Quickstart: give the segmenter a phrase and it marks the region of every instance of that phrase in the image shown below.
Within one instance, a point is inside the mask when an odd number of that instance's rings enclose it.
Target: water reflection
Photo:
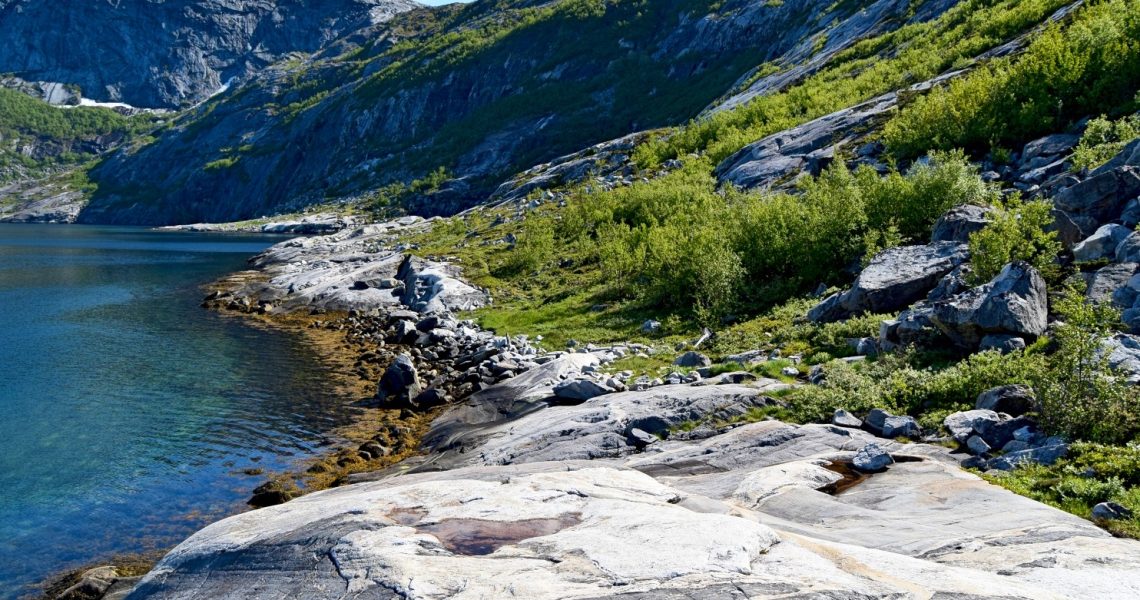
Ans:
[[[347,421],[346,409],[330,394],[318,361],[299,340],[200,310],[201,284],[244,267],[245,259],[280,238],[188,233],[162,233],[130,228],[0,225],[0,591],[15,596],[23,585],[61,567],[107,553],[140,551],[173,544],[210,520],[240,507],[257,480],[241,473],[247,468],[279,469],[316,450],[325,432]]]

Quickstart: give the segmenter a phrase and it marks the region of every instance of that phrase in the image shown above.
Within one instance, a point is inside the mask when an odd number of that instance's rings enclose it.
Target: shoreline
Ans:
[[[225,318],[240,319],[245,326],[275,330],[293,337],[313,350],[328,376],[329,396],[355,409],[349,424],[339,426],[324,435],[329,445],[311,456],[297,460],[290,470],[260,473],[260,483],[251,486],[241,508],[220,518],[225,518],[288,501],[306,494],[347,484],[349,475],[383,470],[419,452],[419,443],[431,422],[445,409],[441,406],[426,412],[371,406],[382,369],[378,354],[365,348],[363,340],[354,340],[354,328],[344,326],[352,317],[346,311],[300,310],[278,314],[259,313],[254,303],[251,310],[228,309],[225,303],[208,299],[216,294],[231,294],[244,285],[264,278],[259,271],[235,272],[200,287],[204,298],[201,308]],[[183,539],[164,548],[138,553],[110,554],[95,558],[77,567],[63,568],[34,584],[18,598],[52,600],[71,590],[72,598],[119,598],[115,595],[91,594],[82,586],[91,578],[99,579],[108,567],[116,573],[114,581],[131,582],[131,587]],[[365,459],[359,447],[372,442],[382,443],[391,452]],[[259,491],[273,501],[260,505],[251,502]],[[104,593],[114,594],[114,586]]]

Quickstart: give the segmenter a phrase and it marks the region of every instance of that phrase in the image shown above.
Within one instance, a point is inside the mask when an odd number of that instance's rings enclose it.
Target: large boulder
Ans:
[[[1140,195],[1140,170],[1132,166],[1122,166],[1111,170],[1098,169],[1092,176],[1077,184],[1060,191],[1054,197],[1054,206],[1077,225],[1085,237],[1092,234],[1100,225],[1117,219],[1121,214],[1127,202]]]
[[[865,313],[883,313],[897,311],[923,298],[945,276],[969,258],[967,245],[951,242],[936,242],[928,245],[906,246],[887,249],[876,256],[858,277],[850,290],[831,296],[815,307],[808,314],[809,319],[816,322],[830,322]]]
[[[1092,261],[1115,256],[1119,245],[1132,233],[1132,229],[1116,224],[1108,224],[1100,227],[1090,236],[1072,248],[1073,257],[1078,261]]]
[[[1049,135],[1027,143],[1022,151],[1021,162],[1027,164],[1039,159],[1047,159],[1067,153],[1081,141],[1078,135],[1061,133]]]
[[[1110,367],[1118,371],[1127,378],[1128,382],[1133,384],[1140,383],[1140,336],[1120,333],[1104,340],[1102,344],[1103,350],[1107,355],[1107,360]]]
[[[990,222],[989,215],[992,211],[992,208],[966,204],[953,208],[939,218],[933,226],[931,242],[950,242],[967,243],[971,234],[981,230]]]
[[[958,346],[975,349],[986,334],[1010,334],[1034,340],[1045,332],[1047,325],[1047,308],[1046,285],[1039,273],[1025,262],[1015,262],[1005,266],[999,274],[988,283],[943,301],[931,303],[930,320]]]
[[[1119,263],[1107,265],[1087,277],[1086,298],[1094,302],[1111,302],[1119,308],[1127,308],[1132,306],[1136,294],[1124,291],[1127,286],[1134,276],[1140,272],[1140,263]],[[1117,299],[1118,293],[1122,295]]]
[[[708,356],[695,351],[688,351],[678,357],[673,364],[677,366],[691,368],[701,368],[710,366],[712,362]]]
[[[1129,232],[1118,244],[1114,250],[1113,256],[1118,263],[1135,263],[1140,262],[1140,233],[1134,232]]]
[[[989,389],[978,396],[975,408],[1003,413],[1016,417],[1037,409],[1038,403],[1032,389],[1023,385],[1007,385]]]
[[[377,397],[382,400],[389,402],[402,402],[410,404],[411,400],[419,395],[421,387],[417,371],[411,357],[406,354],[400,354],[387,368],[380,381],[378,388]]]

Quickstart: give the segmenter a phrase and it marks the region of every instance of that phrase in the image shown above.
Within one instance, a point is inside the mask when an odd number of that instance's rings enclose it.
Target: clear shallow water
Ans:
[[[280,239],[270,236],[155,232],[134,228],[0,224],[0,598],[19,597],[44,576],[114,553],[135,552],[171,546],[214,519],[241,509],[250,492],[263,478],[241,473],[248,468],[279,470],[316,451],[330,429],[347,422],[346,408],[329,393],[317,358],[293,336],[255,328],[200,308],[201,285],[244,267],[245,259]]]

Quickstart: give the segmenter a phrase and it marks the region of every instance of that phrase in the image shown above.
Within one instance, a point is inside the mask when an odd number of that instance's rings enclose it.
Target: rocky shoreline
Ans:
[[[831,425],[793,425],[760,416],[781,406],[780,394],[790,386],[819,384],[826,374],[811,372],[794,385],[744,372],[718,373],[707,356],[692,350],[677,357],[676,373],[653,381],[605,366],[624,356],[656,350],[635,344],[576,347],[547,353],[525,336],[500,337],[454,317],[454,312],[491,302],[485,292],[462,281],[457,268],[411,256],[397,237],[432,226],[423,220],[409,219],[281,243],[250,261],[254,269],[219,283],[206,305],[276,326],[301,328],[334,358],[331,369],[366,414],[342,446],[307,468],[258,488],[255,503],[266,507],[212,524],[174,549],[137,585],[130,598],[339,596],[379,598],[524,597],[533,598],[844,597],[1027,598],[1132,597],[1140,591],[1140,548],[1082,519],[1013,494],[959,468],[973,453],[910,440],[921,432],[913,419],[876,411],[860,416],[837,413]],[[946,425],[963,447],[1021,444],[1046,447],[1014,412],[1018,390],[995,391],[973,411],[950,416]],[[289,481],[327,489],[299,497]]]

